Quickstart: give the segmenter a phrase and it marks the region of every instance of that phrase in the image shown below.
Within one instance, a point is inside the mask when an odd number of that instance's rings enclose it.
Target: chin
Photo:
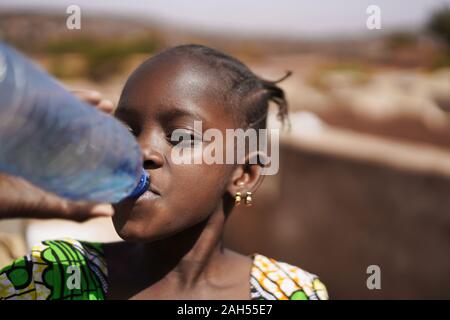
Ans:
[[[122,231],[118,231],[117,233],[122,240],[129,242],[141,242],[140,239],[140,237],[136,235],[129,232],[124,231],[120,230]]]
[[[133,222],[128,222],[121,226],[114,225],[116,231],[120,238],[128,242],[137,242],[141,243],[146,242],[153,242],[161,239],[166,237],[163,235],[158,235],[147,231],[144,233],[141,227],[137,226],[133,226]],[[142,226],[142,223],[138,224]]]

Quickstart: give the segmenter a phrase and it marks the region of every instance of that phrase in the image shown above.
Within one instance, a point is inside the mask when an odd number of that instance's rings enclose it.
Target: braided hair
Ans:
[[[291,75],[290,71],[280,79],[273,81],[269,81],[261,78],[256,75],[245,65],[237,59],[231,56],[214,49],[202,45],[192,44],[175,46],[159,54],[181,55],[186,58],[194,59],[210,67],[220,73],[224,86],[227,101],[232,102],[233,107],[238,109],[235,114],[239,125],[245,128],[264,129],[267,125],[267,118],[269,102],[274,102],[278,107],[277,116],[284,126],[288,121],[288,104],[286,100],[284,92],[277,84]]]

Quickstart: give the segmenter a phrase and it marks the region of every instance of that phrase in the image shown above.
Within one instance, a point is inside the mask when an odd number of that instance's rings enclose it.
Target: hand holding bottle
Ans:
[[[95,204],[83,202],[77,202],[68,200],[51,193],[45,191],[35,186],[24,179],[0,173],[0,219],[13,218],[36,218],[43,219],[56,218],[67,219],[77,221],[84,221],[92,218],[104,216],[112,216],[114,212],[111,204]],[[101,94],[95,91],[87,90],[72,90],[72,93],[80,99],[90,104],[107,113],[111,113],[113,109],[113,105],[111,101],[102,98]]]

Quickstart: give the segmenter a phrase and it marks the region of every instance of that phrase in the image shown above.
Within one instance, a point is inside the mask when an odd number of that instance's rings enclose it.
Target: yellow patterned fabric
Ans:
[[[328,300],[328,295],[326,288],[316,275],[307,272],[297,267],[281,262],[275,260],[259,254],[253,254],[253,264],[250,281],[251,285],[251,298],[259,300]]]

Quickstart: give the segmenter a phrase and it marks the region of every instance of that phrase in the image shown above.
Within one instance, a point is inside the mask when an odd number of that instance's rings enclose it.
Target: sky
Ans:
[[[281,35],[296,37],[323,37],[367,32],[366,21],[368,17],[366,10],[369,5],[378,5],[381,11],[381,23],[382,31],[388,31],[396,28],[411,29],[416,29],[423,25],[432,11],[436,8],[446,5],[450,7],[450,0],[308,0],[192,0],[47,0],[0,0],[0,11],[20,9],[27,9],[47,11],[51,10],[65,14],[65,10],[69,4],[76,4],[80,6],[82,14],[106,16],[110,14],[134,17],[145,20],[155,20],[177,26],[203,30],[244,34]]]

